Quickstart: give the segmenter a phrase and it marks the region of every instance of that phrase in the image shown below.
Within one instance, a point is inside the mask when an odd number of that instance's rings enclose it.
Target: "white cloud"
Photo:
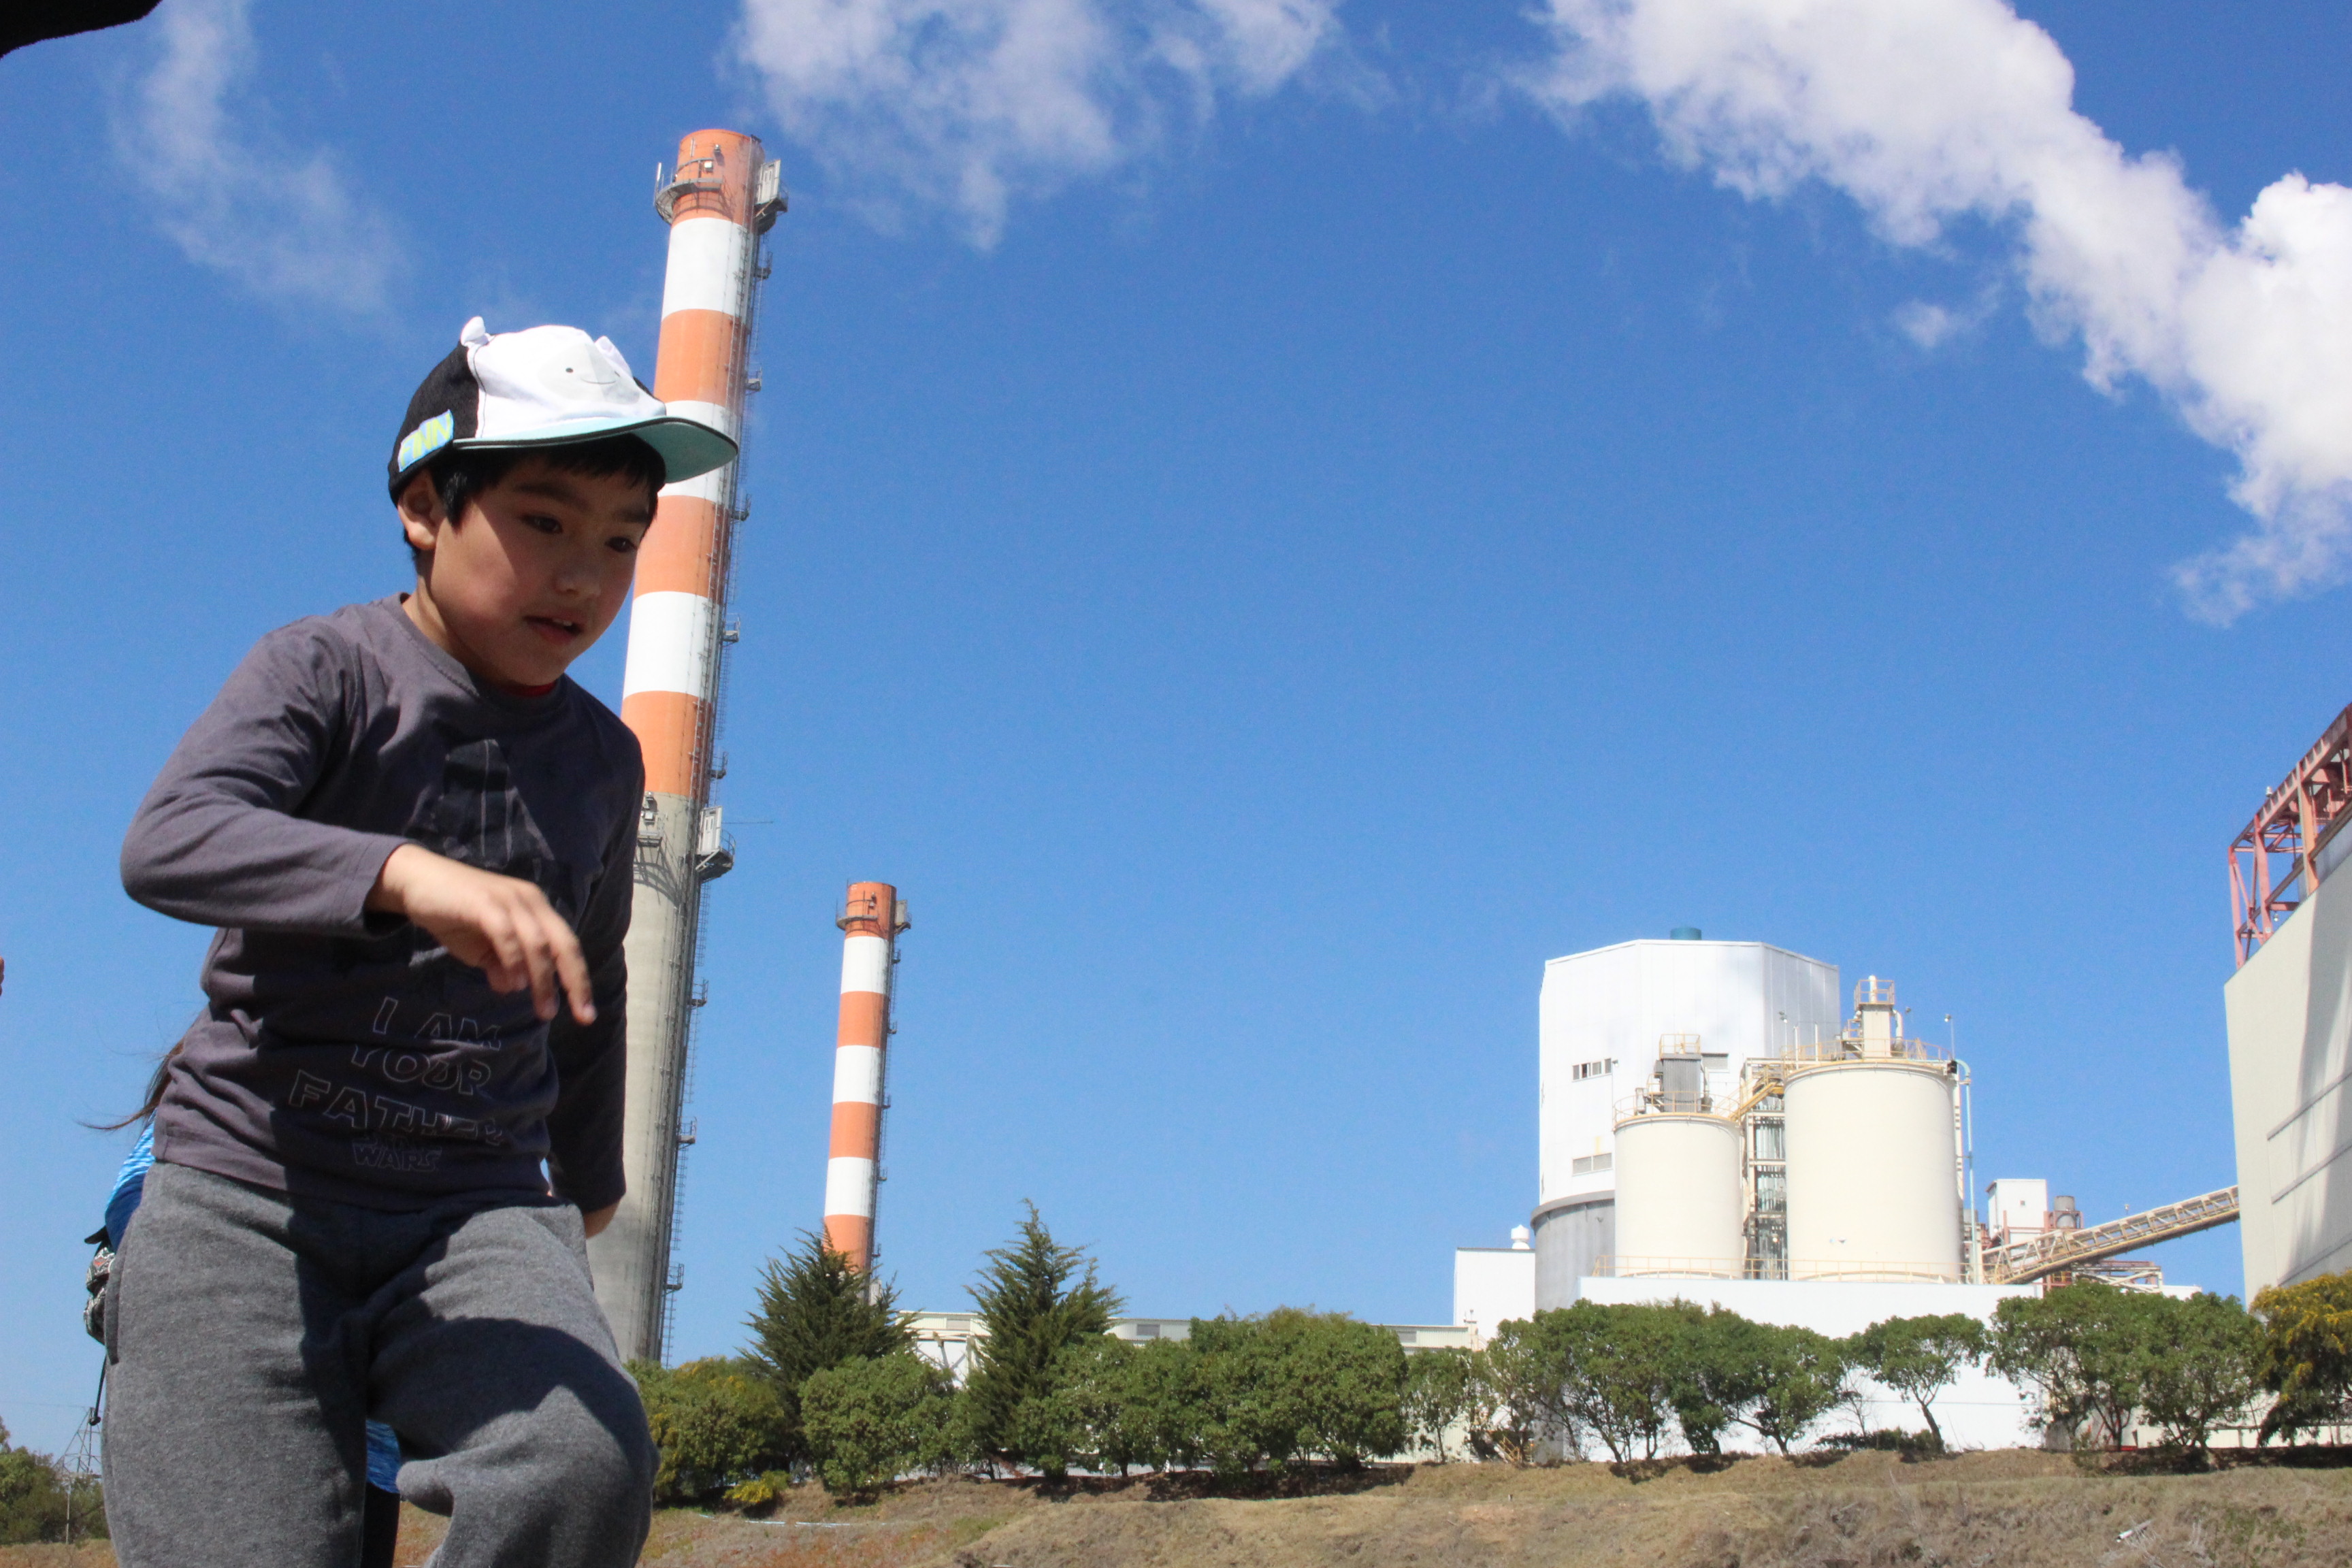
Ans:
[[[2313,591],[2352,575],[2352,191],[2288,174],[2263,191],[2241,223],[2225,226],[2167,154],[2129,155],[2072,108],[2073,68],[2052,38],[1999,0],[1548,0],[1547,19],[1559,50],[1529,89],[1564,120],[1603,97],[1629,96],[1645,104],[1674,157],[1755,199],[1777,195],[1807,180],[1822,180],[1850,195],[1890,243],[1925,247],[1954,218],[1974,215],[2008,226],[2035,321],[2047,335],[2082,341],[2087,378],[2105,390],[2137,376],[2166,395],[2197,433],[2239,458],[2234,497],[2256,520],[2252,532],[2174,571],[2193,613],[2225,623],[2263,601]],[[1923,344],[1952,322],[1924,306],[1910,321]]]
[[[265,132],[259,110],[245,90],[257,58],[247,0],[167,0],[148,24],[158,56],[114,105],[113,128],[117,147],[162,226],[193,261],[230,277],[264,298],[295,308],[322,305],[369,315],[384,309],[390,285],[406,263],[386,219],[351,192],[329,152],[290,150]]]
[[[982,247],[996,242],[1013,200],[1046,195],[1073,179],[1110,173],[1157,147],[1180,109],[1205,121],[1222,94],[1265,97],[1294,79],[1338,36],[1337,0],[745,0],[737,53],[757,74],[785,132],[870,205],[905,199],[953,211]]]
[[[1893,325],[1922,350],[1932,351],[1962,330],[1966,324],[1963,319],[1944,306],[1924,301],[1914,300],[1905,303],[1893,313]]]
[[[2000,304],[2000,291],[1997,285],[1981,290],[1974,300],[1958,307],[1924,300],[1908,300],[1890,314],[1891,324],[1918,348],[1930,353],[1952,340],[1975,331],[1990,320]]]

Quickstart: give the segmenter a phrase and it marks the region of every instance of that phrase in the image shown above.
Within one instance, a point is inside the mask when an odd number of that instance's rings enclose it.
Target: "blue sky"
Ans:
[[[1886,129],[1844,32],[1789,47],[1813,97],[1741,101],[1710,50],[1758,8],[1747,0],[1645,0],[1628,10],[1291,0],[988,0],[1002,33],[960,34],[925,4],[751,0],[750,12],[169,0],[151,23],[0,59],[4,516],[0,1049],[15,1089],[0,1110],[1,1419],[37,1447],[61,1444],[98,1362],[76,1319],[82,1247],[125,1140],[78,1123],[122,1112],[192,1010],[204,934],[132,907],[113,871],[127,817],[172,743],[254,638],[292,617],[405,586],[380,472],[407,394],[469,314],[605,331],[650,374],[664,248],[650,179],[683,132],[719,124],[766,136],[793,193],[765,301],[721,792],[741,858],[711,897],[675,1351],[732,1349],[758,1267],[820,1207],[843,884],[890,879],[909,899],[881,1245],[908,1303],[949,1308],[1029,1199],[1144,1312],[1313,1304],[1391,1321],[1444,1320],[1454,1246],[1499,1243],[1535,1195],[1535,1000],[1544,958],[1689,923],[1884,974],[1973,1062],[1981,1174],[2045,1175],[2101,1218],[2232,1182],[2221,1016],[2229,838],[2347,698],[2340,530],[2352,434],[2299,413],[2344,407],[2346,261],[2324,183],[2352,181],[2340,6],[2025,5],[2076,75],[2074,109],[2130,153],[2177,155],[2177,190],[2144,167],[2121,201],[2026,48],[2014,82],[1969,51],[2024,35],[1993,0],[1905,0],[1888,50],[1957,85]],[[2160,1248],[2174,1279],[2239,1289],[2235,1231]],[[2197,261],[2200,288],[2082,261],[2080,235]],[[2261,196],[2275,217],[2255,307],[2235,226]],[[929,24],[854,49],[824,28],[858,15]],[[620,636],[575,671],[616,701]]]

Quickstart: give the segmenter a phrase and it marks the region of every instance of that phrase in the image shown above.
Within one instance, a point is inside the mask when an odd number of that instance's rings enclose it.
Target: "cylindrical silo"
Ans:
[[[1615,1123],[1615,1272],[1620,1276],[1739,1277],[1744,1255],[1739,1131],[1736,1123],[1722,1117],[1694,1113],[1653,1112],[1624,1117]]]
[[[1790,1073],[1784,1095],[1790,1276],[1794,1279],[1958,1280],[1962,1278],[1959,1215],[1955,1169],[1954,1075],[1946,1061],[1865,1058],[1801,1066]]]

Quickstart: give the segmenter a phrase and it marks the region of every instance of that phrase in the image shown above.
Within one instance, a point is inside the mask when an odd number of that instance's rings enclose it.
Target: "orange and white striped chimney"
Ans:
[[[627,959],[629,973],[625,1171],[628,1191],[611,1226],[589,1245],[598,1295],[624,1357],[662,1360],[669,1292],[683,1098],[691,1009],[701,1002],[694,984],[702,885],[733,863],[710,801],[733,527],[743,514],[737,501],[738,462],[665,489],[636,563],[621,715],[640,742],[646,771]],[[656,179],[656,209],[671,226],[654,393],[672,408],[741,439],[757,286],[759,239],[783,207],[777,173],[755,138],[727,131],[700,131],[682,139],[675,176]]]
[[[861,1271],[870,1269],[877,1256],[875,1234],[891,1006],[897,934],[909,926],[905,907],[890,884],[862,882],[850,885],[839,925],[845,937],[824,1225],[826,1245]]]

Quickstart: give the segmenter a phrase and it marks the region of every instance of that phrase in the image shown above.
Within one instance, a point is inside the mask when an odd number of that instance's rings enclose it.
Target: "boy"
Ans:
[[[621,1198],[624,959],[642,765],[634,736],[563,672],[613,623],[661,488],[729,461],[733,442],[655,401],[609,342],[562,326],[490,336],[478,317],[411,401],[388,484],[416,568],[414,592],[298,622],[263,638],[177,748],[132,823],[121,860],[126,890],[159,911],[219,927],[202,975],[209,1005],[174,1052],[152,1105],[156,1163],[121,1245],[106,1311],[111,1402],[104,1454],[110,1529],[125,1568],[270,1568],[358,1561],[367,1417],[397,1432],[403,1495],[451,1519],[439,1565],[633,1563],[647,1527],[654,1458],[641,1407],[594,1299],[583,1246]]]

